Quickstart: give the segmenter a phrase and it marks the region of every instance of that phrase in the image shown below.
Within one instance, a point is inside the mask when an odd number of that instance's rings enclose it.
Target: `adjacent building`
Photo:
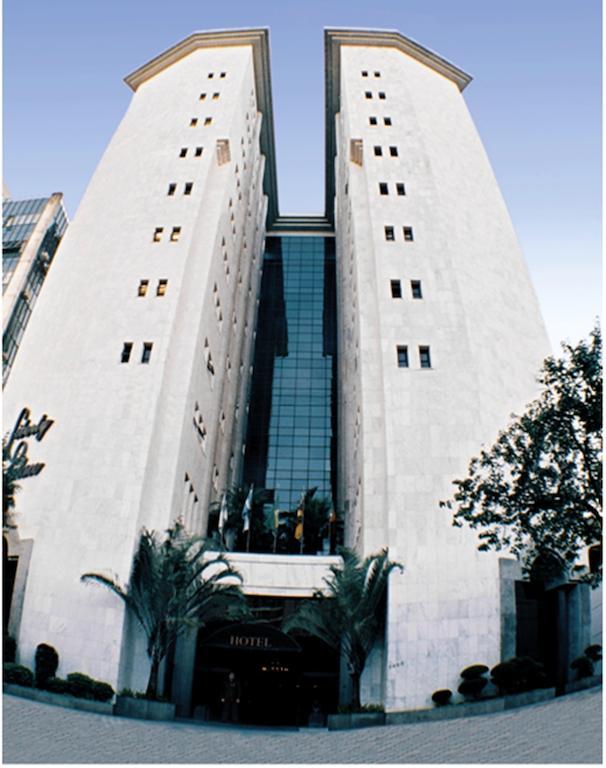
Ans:
[[[268,522],[276,506],[294,510],[303,490],[314,487],[342,521],[345,543],[366,555],[388,544],[391,557],[405,566],[390,582],[385,639],[374,651],[364,681],[364,699],[394,710],[425,706],[436,688],[455,688],[460,670],[475,661],[491,665],[515,653],[515,562],[477,551],[476,534],[454,528],[438,500],[450,497],[452,479],[463,474],[470,458],[536,394],[536,374],[549,348],[539,308],[506,208],[462,95],[470,76],[397,32],[326,30],[326,210],[324,216],[280,216],[277,195],[268,36],[264,29],[195,33],[125,78],[134,97],[104,155],[63,242],[6,387],[5,412],[9,427],[24,406],[55,421],[43,443],[30,443],[31,456],[47,465],[19,498],[19,536],[32,544],[19,602],[20,620],[12,622],[22,662],[31,662],[37,643],[49,642],[59,650],[62,673],[77,669],[121,687],[142,688],[147,668],[143,640],[114,595],[79,582],[83,572],[106,570],[126,581],[140,528],[164,530],[179,516],[192,532],[209,534],[209,506],[228,486],[252,484],[266,491]],[[232,648],[220,631],[181,643],[167,665],[167,684],[185,716],[201,706],[211,713],[220,674],[233,667],[244,677],[251,712],[302,696],[289,718],[300,721],[314,696],[328,709],[336,702],[339,660],[279,639],[278,620],[322,585],[329,566],[339,561],[320,540],[317,551],[232,552],[252,604],[273,618],[273,658]]]
[[[3,199],[3,383],[8,378],[24,332],[46,275],[68,223],[61,193],[53,193],[50,197],[44,198],[21,200]]]

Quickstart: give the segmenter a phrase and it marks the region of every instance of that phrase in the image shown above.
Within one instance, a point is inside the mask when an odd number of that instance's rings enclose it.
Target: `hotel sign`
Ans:
[[[53,424],[53,420],[48,419],[47,414],[43,414],[37,423],[32,423],[30,409],[23,408],[4,448],[9,465],[9,470],[15,479],[38,475],[44,467],[44,463],[28,464],[28,439],[34,437],[36,441],[40,442]]]

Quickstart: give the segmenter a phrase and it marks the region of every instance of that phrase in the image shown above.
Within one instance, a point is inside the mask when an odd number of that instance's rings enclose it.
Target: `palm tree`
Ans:
[[[16,492],[20,490],[20,486],[16,481],[15,472],[10,463],[10,457],[6,442],[3,438],[2,464],[3,508],[3,529],[16,528],[13,516],[13,511],[16,505],[15,498]]]
[[[383,624],[384,599],[390,572],[396,568],[404,570],[400,564],[389,560],[387,547],[361,561],[357,554],[351,550],[342,547],[339,551],[343,559],[343,566],[330,566],[331,576],[324,579],[327,586],[327,593],[317,592],[312,601],[305,602],[299,609],[284,625],[285,632],[299,631],[319,638],[344,655],[351,682],[351,706],[355,709],[360,709],[360,680],[369,654]]]
[[[107,587],[123,600],[143,628],[147,639],[147,651],[151,664],[146,694],[147,699],[156,699],[158,691],[158,674],[160,663],[180,635],[192,628],[198,628],[216,619],[240,618],[247,613],[245,599],[236,580],[241,582],[241,576],[229,563],[225,556],[214,552],[211,557],[207,556],[209,548],[203,538],[188,535],[179,521],[167,531],[167,538],[161,543],[153,531],[142,530],[134,558],[128,586],[124,587],[114,578],[95,573],[85,573],[80,580],[97,582]]]

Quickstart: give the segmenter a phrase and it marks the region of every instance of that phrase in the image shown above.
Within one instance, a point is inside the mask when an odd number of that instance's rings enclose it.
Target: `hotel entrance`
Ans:
[[[294,639],[266,622],[253,623],[233,625],[207,632],[201,631],[198,640],[192,695],[192,713],[195,718],[218,721],[225,720],[249,724],[286,726],[307,725],[311,711],[332,712],[336,709],[338,690],[338,655],[316,640],[305,638]],[[233,673],[231,689],[228,682],[229,674]],[[229,698],[240,700],[230,706]]]

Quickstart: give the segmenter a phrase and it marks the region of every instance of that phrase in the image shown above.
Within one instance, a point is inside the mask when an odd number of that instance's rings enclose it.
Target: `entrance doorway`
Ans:
[[[231,671],[235,674],[241,701],[234,715],[240,723],[288,726],[307,725],[310,713],[319,709],[323,712],[335,711],[338,693],[338,655],[326,646],[311,638],[292,638],[265,621],[221,627],[199,632],[192,692],[192,715],[209,720],[221,720],[224,714],[222,699],[225,693],[227,677]]]

